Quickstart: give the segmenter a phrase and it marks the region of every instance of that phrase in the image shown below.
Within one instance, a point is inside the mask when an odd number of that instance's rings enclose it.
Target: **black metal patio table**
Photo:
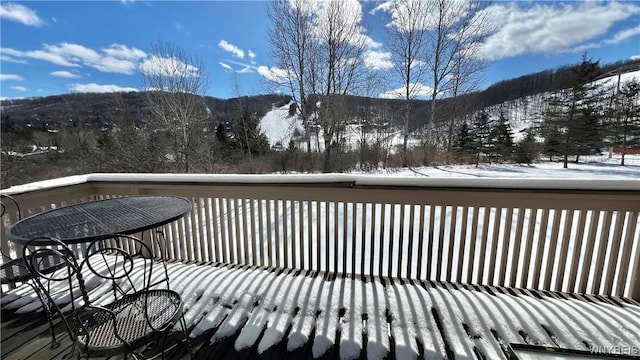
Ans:
[[[152,196],[133,196],[92,201],[70,205],[46,211],[23,219],[11,225],[6,231],[7,238],[23,246],[32,239],[43,236],[56,238],[67,244],[76,244],[90,241],[115,234],[133,234],[161,226],[185,216],[192,208],[192,203],[187,199],[175,196]],[[44,242],[40,245],[49,245]]]

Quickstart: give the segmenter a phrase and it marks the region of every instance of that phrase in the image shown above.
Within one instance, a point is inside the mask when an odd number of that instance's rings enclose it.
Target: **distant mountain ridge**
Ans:
[[[4,129],[30,127],[43,130],[56,129],[66,122],[70,112],[70,106],[76,106],[73,110],[91,126],[98,129],[111,122],[115,107],[120,106],[125,102],[136,123],[143,122],[149,118],[150,112],[145,99],[146,92],[128,92],[126,93],[80,93],[50,96],[40,98],[9,100],[3,100],[0,104],[1,125]],[[238,106],[240,102],[252,113],[264,115],[274,106],[281,106],[289,102],[292,97],[274,94],[227,99],[221,99],[210,97],[203,97],[209,113],[207,125],[214,126],[219,123],[228,121],[232,122],[238,115]]]
[[[145,100],[145,92],[130,92],[126,93],[81,93],[58,95],[36,98],[5,100],[0,101],[0,126],[5,130],[23,128],[27,126],[37,129],[56,129],[69,120],[69,101],[80,104],[80,108],[75,110],[88,124],[97,129],[110,124],[116,97],[121,98],[127,105],[136,122],[148,120],[149,110]],[[496,83],[481,91],[461,95],[458,100],[465,105],[464,112],[471,113],[493,106],[529,96],[562,89],[566,84],[570,74],[570,65],[553,70],[547,70]],[[233,123],[238,116],[240,103],[249,111],[262,117],[273,108],[283,106],[291,100],[290,96],[270,94],[227,99],[204,97],[209,113],[207,124],[213,127],[220,123],[227,122]],[[405,103],[401,100],[350,96],[348,103],[352,105],[349,111],[356,115],[364,109],[375,107],[385,108],[392,113],[402,113]],[[410,128],[419,128],[429,108],[429,100],[413,100],[411,108]],[[630,72],[640,68],[640,59],[603,65],[600,69],[602,75],[614,75],[616,71]],[[446,110],[451,104],[451,99],[438,100],[440,109]]]

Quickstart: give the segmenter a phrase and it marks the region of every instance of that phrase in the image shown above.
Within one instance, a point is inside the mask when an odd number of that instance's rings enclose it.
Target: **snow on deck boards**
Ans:
[[[393,359],[446,359],[508,358],[509,344],[514,343],[587,350],[592,346],[627,348],[640,343],[640,307],[638,303],[624,299],[608,299],[589,296],[432,282],[377,278],[353,278],[293,270],[270,270],[213,264],[204,265],[173,263],[169,265],[171,288],[180,293],[185,303],[185,317],[198,358],[224,358]],[[14,316],[32,316],[39,303],[29,287],[23,286],[2,294],[3,313],[2,326],[2,351],[17,351],[16,338],[21,332],[12,327],[19,323]],[[101,284],[86,274],[87,283],[93,287],[92,293],[101,293]],[[40,337],[48,339],[47,326],[40,326]],[[46,344],[46,340],[39,339],[39,343]]]

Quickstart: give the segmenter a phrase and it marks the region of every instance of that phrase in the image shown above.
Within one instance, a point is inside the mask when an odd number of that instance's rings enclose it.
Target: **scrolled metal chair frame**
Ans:
[[[0,249],[2,260],[0,267],[0,284],[10,284],[14,285],[20,283],[25,283],[33,289],[39,299],[48,322],[51,339],[51,348],[56,348],[59,344],[56,338],[53,322],[53,312],[46,296],[41,291],[34,281],[35,276],[28,268],[23,258],[13,258],[8,254],[4,250]],[[17,219],[21,221],[22,215],[22,211],[18,201],[13,196],[6,194],[0,194],[0,206],[1,210],[0,215],[0,219],[6,214],[6,206],[3,200],[10,200],[14,205],[17,212]],[[56,264],[53,262],[49,262],[49,270],[54,271]]]
[[[49,296],[50,290],[49,284],[66,280],[72,301],[66,304],[59,304],[50,296],[49,300],[63,319],[68,334],[73,344],[70,355],[79,350],[78,357],[109,356],[118,354],[131,355],[137,359],[143,359],[145,350],[162,341],[162,357],[165,357],[165,345],[171,331],[180,323],[185,342],[192,357],[192,351],[183,314],[183,303],[179,294],[172,290],[152,287],[153,265],[159,259],[154,259],[148,245],[134,236],[117,234],[107,238],[97,239],[90,243],[86,256],[79,262],[73,251],[58,239],[48,238],[48,242],[55,244],[58,249],[46,248],[38,248],[34,245],[43,238],[32,239],[25,247],[25,252],[30,251],[33,260],[27,264],[36,277],[42,291]],[[95,290],[88,291],[86,283],[90,277],[101,279],[96,287],[109,286],[109,290],[101,294],[110,294],[110,302],[97,304],[91,297]],[[38,259],[45,256],[64,258],[64,268],[52,273],[43,273]],[[78,289],[80,297],[74,294],[74,289]]]

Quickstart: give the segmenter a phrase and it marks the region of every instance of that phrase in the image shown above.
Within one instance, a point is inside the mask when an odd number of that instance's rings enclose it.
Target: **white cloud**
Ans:
[[[429,2],[420,0],[414,1],[408,1],[388,0],[379,3],[370,13],[374,14],[379,11],[387,12],[391,18],[390,22],[386,26],[406,31],[415,30],[424,30],[433,27],[435,21],[434,16],[428,16],[431,14]],[[465,3],[460,1],[450,3],[457,5]]]
[[[79,78],[82,76],[66,71],[53,71],[55,72],[51,72],[50,75],[58,77],[67,78]]]
[[[76,63],[72,62],[68,60],[63,56],[51,52],[46,50],[21,51],[9,48],[1,48],[0,52],[7,55],[20,58],[28,58],[46,61],[50,62],[57,65],[71,67],[80,67],[80,65]]]
[[[630,57],[630,60],[640,60],[640,53],[639,55],[635,55]]]
[[[246,65],[248,66],[243,67],[245,68],[240,69],[242,70],[237,71],[237,73],[251,73],[255,72],[255,67]]]
[[[75,83],[77,84],[72,84],[68,86],[68,90],[72,92],[78,92],[83,93],[87,92],[92,93],[98,93],[121,92],[125,92],[138,91],[138,89],[129,87],[123,87],[116,85],[100,85],[95,83],[83,84],[79,84]]]
[[[636,35],[640,34],[640,25],[638,25],[638,26],[620,31],[614,35],[611,39],[607,39],[604,43],[611,44],[617,44],[626,40]]]
[[[24,79],[21,76],[13,74],[0,74],[0,81],[6,81],[10,80],[21,81]]]
[[[543,54],[560,53],[598,46],[594,41],[603,35],[616,23],[640,13],[640,7],[632,3],[604,2],[580,2],[578,3],[540,3],[528,8],[522,8],[516,3],[495,5],[491,7],[492,18],[498,31],[488,37],[484,44],[481,55],[485,59],[494,60],[526,54]],[[622,33],[621,37],[627,36]]]
[[[33,10],[21,4],[9,3],[0,4],[0,18],[18,22],[28,26],[34,26],[38,27],[46,24]]]
[[[411,84],[411,88],[410,92],[412,98],[417,98],[431,96],[434,89],[430,87],[418,82]],[[405,88],[401,87],[396,89],[390,90],[380,94],[378,98],[395,99],[400,99],[404,98],[405,94]]]
[[[130,75],[134,73],[136,68],[137,63],[129,60],[110,57],[102,57],[99,62],[86,64],[102,72],[111,73],[118,73]]]
[[[234,45],[229,43],[225,40],[221,40],[218,44],[219,47],[226,51],[230,53],[235,57],[242,59],[244,59],[245,54],[243,50]]]
[[[257,56],[253,51],[249,50],[248,51],[248,56],[253,59],[254,58]]]
[[[106,48],[102,49],[102,52],[111,57],[135,61],[145,58],[147,55],[145,52],[136,48],[130,48],[123,44],[113,43]]]
[[[78,44],[66,43],[61,43],[57,44],[44,44],[42,50],[23,51],[7,48],[0,49],[4,55],[16,58],[28,58],[51,62],[57,65],[69,67],[78,67],[85,66],[92,67],[102,72],[128,74],[133,74],[139,61],[148,55],[144,52],[135,48],[130,48],[124,45],[118,44],[112,44],[105,48],[95,50]]]
[[[391,60],[392,54],[389,52],[383,52],[371,50],[364,53],[364,63],[366,67],[372,70],[387,70],[393,68],[394,64]]]
[[[19,91],[25,92],[28,90],[24,87],[20,86],[13,86],[9,88]]]
[[[274,67],[270,68],[266,66],[257,66],[257,72],[262,76],[268,80],[275,82],[281,82],[287,79],[287,74],[288,74],[286,70]]]
[[[18,63],[22,64],[26,64],[27,62],[26,60],[22,60],[13,58],[13,57],[12,57],[4,54],[0,55],[0,60],[6,62]]]
[[[233,71],[233,68],[229,65],[225,63],[221,62],[219,62],[219,65],[225,69],[226,70]]]
[[[146,59],[139,65],[139,69],[145,74],[167,76],[171,77],[176,76],[197,76],[199,72],[198,68],[192,65],[182,62],[177,59],[154,56]]]

